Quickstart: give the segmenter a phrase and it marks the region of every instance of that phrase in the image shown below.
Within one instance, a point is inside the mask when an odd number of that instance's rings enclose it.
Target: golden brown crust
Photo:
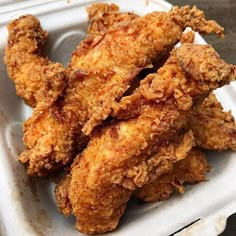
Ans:
[[[191,30],[183,33],[180,41],[182,44],[185,43],[194,43],[195,37],[195,32],[194,32]]]
[[[36,109],[32,117],[24,125],[25,132],[24,141],[26,149],[20,156],[20,160],[29,166],[28,173],[32,175],[44,175],[48,172],[55,169],[54,162],[58,167],[70,161],[75,151],[75,136],[85,138],[80,132],[82,126],[85,134],[89,134],[95,126],[99,124],[111,114],[113,105],[123,94],[129,87],[131,82],[140,70],[151,64],[168,51],[180,38],[184,27],[195,23],[188,21],[186,25],[179,26],[178,21],[173,21],[169,18],[178,13],[154,12],[142,17],[136,17],[132,20],[108,30],[106,34],[99,38],[90,36],[82,42],[74,52],[67,71],[70,78],[68,84],[64,97],[51,106],[50,110],[55,113],[57,118],[51,118],[53,117],[45,106]],[[182,105],[191,105],[191,99],[182,97]],[[35,127],[44,127],[43,123],[49,125],[41,131]],[[133,18],[133,15],[125,14],[125,18],[129,17]],[[186,13],[183,17],[187,17]],[[201,30],[201,26],[197,29]],[[47,133],[43,132],[47,129]],[[78,147],[77,151],[81,151]]]
[[[187,129],[189,124],[196,129],[205,127],[209,130],[197,136],[198,146],[204,146],[201,142],[205,134],[207,147],[223,150],[226,146],[235,149],[235,123],[231,115],[222,112],[222,108],[210,97],[197,107],[192,114],[208,112],[208,106],[215,110],[213,125],[202,124],[194,117],[190,118],[187,126],[188,113],[194,105],[208,95],[211,90],[228,83],[235,78],[234,67],[223,62],[210,46],[194,46],[187,44],[173,51],[165,65],[155,74],[150,74],[140,83],[140,87],[129,96],[116,103],[128,88],[132,80],[141,69],[148,67],[174,45],[180,38],[185,27],[189,26],[204,33],[216,32],[221,37],[223,29],[213,21],[206,21],[202,12],[195,8],[191,9],[187,6],[182,8],[175,7],[168,13],[155,12],[142,17],[129,13],[118,13],[119,8],[114,4],[95,4],[88,9],[91,26],[88,31],[88,37],[81,43],[73,54],[69,67],[66,72],[71,77],[64,98],[60,97],[65,86],[66,78],[64,68],[58,63],[53,63],[41,56],[41,49],[46,39],[46,33],[42,30],[38,21],[31,16],[25,16],[12,23],[16,25],[10,36],[5,58],[11,78],[15,81],[18,94],[33,106],[37,104],[32,117],[24,123],[24,142],[27,148],[19,157],[20,161],[26,164],[28,175],[44,176],[55,169],[69,163],[76,152],[80,152],[88,142],[81,129],[89,135],[95,126],[99,124],[113,112],[113,116],[121,120],[96,129],[92,134],[88,148],[75,159],[71,172],[60,181],[55,190],[58,208],[66,217],[73,213],[76,217],[76,227],[83,232],[92,234],[106,232],[115,229],[133,191],[137,198],[147,201],[167,199],[176,188],[182,193],[184,183],[195,183],[205,180],[206,171],[209,169],[204,155],[198,150],[194,150],[188,155],[194,144],[193,133]],[[220,117],[224,117],[224,133],[220,144],[211,138],[215,135],[214,127],[219,125]],[[33,83],[27,82],[33,72]],[[40,81],[41,88],[36,87],[35,81]],[[26,53],[26,58],[21,57]],[[181,130],[185,126],[186,131]]]
[[[89,40],[83,47],[79,46],[79,49],[75,51],[70,63],[71,73],[76,73],[79,67],[79,72],[85,73],[82,80],[85,86],[80,86],[81,93],[76,94],[76,104],[81,104],[82,112],[88,117],[84,117],[85,123],[83,130],[88,135],[95,126],[99,124],[110,115],[112,104],[117,100],[119,100],[122,95],[128,88],[130,83],[139,71],[157,59],[171,48],[180,38],[183,31],[188,25],[199,31],[205,33],[220,32],[224,30],[215,23],[206,21],[202,12],[195,8],[184,7],[182,8],[174,8],[169,12],[154,12],[142,17],[138,17],[130,22],[115,29],[111,28],[108,30],[106,35],[98,40]],[[75,96],[68,96],[67,103],[71,103],[69,99],[74,100]],[[88,65],[85,61],[92,62]],[[88,93],[94,96],[87,96]],[[132,41],[132,47],[129,46]],[[102,83],[103,85],[98,87]]]
[[[175,138],[186,122],[188,112],[191,108],[193,103],[205,96],[212,89],[222,85],[228,83],[232,80],[232,71],[229,71],[227,78],[219,73],[219,79],[215,79],[214,74],[210,78],[203,76],[199,84],[199,78],[191,77],[190,74],[197,75],[197,67],[201,72],[201,66],[202,58],[198,58],[194,55],[185,53],[185,57],[196,59],[193,66],[194,73],[186,73],[183,69],[177,56],[178,50],[184,51],[188,47],[183,45],[184,48],[175,50],[163,67],[159,69],[157,73],[147,76],[136,91],[135,94],[139,94],[139,102],[140,110],[139,114],[131,119],[114,123],[105,127],[101,128],[100,132],[94,132],[88,146],[82,154],[78,155],[72,166],[71,173],[71,179],[68,191],[69,200],[74,214],[77,220],[76,227],[81,231],[85,233],[102,233],[114,229],[117,225],[133,190],[155,180],[162,174],[167,172],[171,169],[173,164],[186,156],[193,146],[193,137],[191,132],[184,135],[181,142],[177,142],[177,147]],[[198,45],[193,45],[196,54],[206,59],[207,55],[212,56],[212,48],[208,46]],[[216,63],[215,67],[224,63],[220,60],[212,60]],[[123,99],[127,101],[134,95],[131,95]],[[219,57],[215,52],[214,56]],[[229,67],[226,63],[224,67]],[[186,97],[188,102],[186,107]],[[207,69],[211,70],[212,66]]]
[[[192,28],[192,30],[205,34],[216,33],[219,37],[223,37],[224,28],[217,24],[215,21],[211,20],[207,21],[205,18],[204,12],[199,10],[196,6],[191,7],[187,5],[182,7],[174,6],[170,12],[170,16],[172,20],[177,22],[181,27],[185,28],[186,26],[187,25]]]
[[[56,169],[69,163],[74,156],[74,154],[80,152],[86,145],[88,141],[88,137],[87,137],[81,133],[81,124],[83,124],[83,120],[79,120],[72,113],[65,114],[61,109],[62,97],[52,102],[46,101],[40,101],[36,108],[34,110],[33,114],[24,124],[24,143],[27,149],[19,155],[19,160],[27,166],[27,174],[33,176],[44,176],[55,169]],[[113,7],[110,7],[106,12],[102,19],[98,20],[100,25],[104,23],[103,30],[108,29],[112,25],[106,24],[108,18],[111,24],[112,17],[108,11],[112,11]],[[52,87],[50,87],[50,81],[48,77],[43,77],[46,89],[41,92],[42,96],[46,97],[45,93],[47,90],[48,96],[54,92]],[[89,38],[95,37],[96,34],[102,34],[105,32],[99,32],[100,29],[98,29],[94,28],[90,28],[90,33]],[[32,18],[37,24],[37,28],[34,24],[33,32],[39,29],[41,30],[39,22],[36,18],[30,16],[25,18],[28,20]],[[39,68],[39,70],[44,70],[46,66],[39,64],[35,64],[33,68]],[[75,85],[77,78],[71,78],[69,84]],[[113,23],[121,18],[118,12],[112,22]],[[27,30],[21,26],[21,33],[27,35]],[[94,10],[101,5],[107,6],[108,4],[96,4],[93,7]],[[27,91],[31,89],[30,84],[25,80],[27,88]],[[23,20],[19,20],[20,23],[24,23],[25,17],[23,17]],[[122,16],[128,19],[128,15],[125,14]],[[47,73],[53,73],[53,71],[47,70]],[[44,60],[44,58],[39,56],[40,60]],[[55,64],[51,63],[51,67]]]
[[[51,107],[43,102],[39,102],[33,112],[32,116],[23,124],[23,129],[24,135],[23,139],[26,149],[20,154],[19,159],[22,163],[26,164],[27,168],[27,174],[31,176],[46,176],[50,172],[56,169],[69,163],[75,155],[74,150],[76,148],[82,150],[85,146],[87,141],[80,131],[72,130],[71,129],[76,122],[72,120],[65,120],[65,117],[58,107],[54,106]],[[78,139],[78,135],[80,138],[80,142],[75,143]]]
[[[64,68],[61,64],[52,62],[47,58],[42,56],[42,48],[44,45],[47,38],[47,32],[42,29],[38,20],[33,15],[25,15],[11,22],[8,26],[9,37],[8,38],[8,42],[5,53],[5,61],[10,79],[14,81],[16,88],[17,95],[21,96],[27,104],[33,107],[40,101],[46,100],[48,104],[51,104],[62,94],[66,84],[67,79],[65,75]]]
[[[184,44],[172,52],[172,56],[168,59],[164,66],[158,70],[158,74],[149,74],[145,79],[140,82],[141,86],[130,96],[122,98],[120,102],[115,104],[113,108],[113,117],[120,119],[126,119],[134,117],[140,112],[140,109],[143,104],[145,99],[154,101],[159,103],[165,101],[168,96],[174,96],[176,99],[176,104],[180,110],[187,110],[191,107],[193,102],[191,98],[192,97],[199,99],[196,95],[197,93],[204,94],[206,97],[210,91],[230,82],[235,79],[235,75],[234,66],[224,62],[210,45],[202,45]],[[172,83],[172,76],[176,78],[177,83]],[[192,84],[188,81],[188,77],[193,78]],[[206,84],[201,82],[204,81],[210,81]]]
[[[209,97],[208,97],[200,104],[194,109],[192,113],[189,117],[187,127],[191,127],[192,130],[196,139],[196,142],[198,146],[206,149],[222,151],[220,150],[231,149],[236,151],[236,124],[235,120],[230,111],[227,112],[223,111],[223,108],[212,92]]]
[[[173,165],[173,169],[167,173],[162,175],[154,181],[150,183],[145,185],[141,188],[136,189],[133,193],[134,197],[142,201],[147,202],[162,201],[168,199],[172,193],[176,190],[182,193],[184,190],[183,184],[187,183],[191,184],[195,184],[206,180],[206,174],[209,170],[209,167],[207,163],[207,160],[203,152],[199,149],[192,149],[189,153],[187,157],[177,162]]]
[[[117,26],[125,25],[129,24],[131,21],[138,17],[139,16],[133,13],[123,13],[119,12],[119,8],[116,4],[96,3],[94,4],[93,4],[89,7],[87,9],[90,24],[88,30],[88,35],[92,35],[94,38],[99,35],[104,35],[109,29],[119,27]]]
[[[113,3],[109,4],[103,3],[95,3],[86,8],[87,11],[90,23],[93,22],[100,21],[98,20],[104,19],[104,15],[108,13],[108,14],[113,13],[118,13],[119,11],[119,6]]]
[[[183,70],[198,81],[211,80],[213,87],[209,89],[214,89],[214,83],[221,81],[224,83],[225,78],[227,81],[230,72],[233,80],[234,74],[234,69],[235,69],[233,65],[228,65],[225,61],[221,60],[219,56],[215,50],[209,45],[205,45],[203,50],[195,50],[195,46],[192,44],[184,44],[184,47],[181,47],[176,50],[176,55],[180,65]],[[193,56],[185,56],[190,53]]]
[[[69,199],[68,192],[69,194],[69,185],[71,180],[71,176],[70,175],[66,175],[66,176],[62,178],[56,186],[54,191],[55,193],[56,200],[58,209],[60,212],[66,216],[68,216],[71,214],[72,210],[71,205]]]
[[[76,51],[70,62],[70,66],[73,74],[78,68],[86,74],[81,81],[80,86],[80,92],[75,95],[71,93],[66,97],[68,106],[73,103],[69,101],[76,97],[73,107],[77,104],[84,104],[80,107],[86,115],[83,119],[86,121],[83,131],[89,135],[93,127],[101,123],[101,121],[108,117],[111,112],[111,106],[114,101],[120,98],[128,88],[130,83],[133,79],[142,69],[155,60],[170,47],[174,45],[179,38],[181,33],[181,28],[170,21],[168,21],[168,17],[166,13],[153,13],[133,20],[130,24],[119,27],[119,29],[109,31],[100,42],[96,45],[91,44],[90,48],[85,55],[80,51]],[[84,63],[90,60],[90,64]],[[93,96],[89,96],[86,94],[93,94]],[[132,47],[129,46],[132,41]],[[93,67],[90,66],[92,62]]]
[[[141,117],[133,126],[133,131],[129,124],[117,124],[118,138],[114,137],[110,128],[105,131],[100,138],[95,137],[89,147],[77,160],[73,165],[71,173],[71,179],[69,191],[69,197],[73,212],[77,219],[77,228],[81,231],[87,233],[102,233],[113,229],[117,226],[119,219],[123,213],[127,202],[130,197],[131,193],[137,186],[141,186],[151,180],[168,171],[172,167],[172,163],[177,159],[176,153],[179,146],[175,147],[171,144],[166,144],[160,145],[160,148],[155,147],[145,147],[150,144],[150,139],[145,135],[150,132],[148,128],[144,132],[143,127],[144,121],[148,122],[147,118]],[[140,153],[144,152],[149,150],[151,155],[155,149],[158,154],[149,159]],[[185,137],[188,149],[191,149],[193,137],[189,134]],[[135,141],[132,141],[142,129],[142,134]],[[93,152],[99,147],[97,151],[100,155],[97,155]],[[129,147],[124,147],[129,139]],[[114,145],[115,139],[117,143]]]

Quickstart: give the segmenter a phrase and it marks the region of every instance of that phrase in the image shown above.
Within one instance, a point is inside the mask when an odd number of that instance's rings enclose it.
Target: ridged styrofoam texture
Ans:
[[[43,26],[49,33],[49,40],[47,44],[47,53],[52,60],[67,63],[75,46],[85,37],[87,26],[86,6],[95,1],[65,1],[43,1],[39,0],[29,1],[5,1],[0,2],[0,110],[0,128],[1,132],[0,145],[0,235],[5,236],[25,235],[24,236],[48,235],[52,236],[81,235],[74,227],[74,217],[66,218],[57,212],[53,191],[55,185],[46,179],[34,180],[27,177],[24,167],[17,160],[17,155],[23,148],[21,139],[22,135],[21,123],[31,114],[31,109],[27,107],[15,93],[14,85],[8,78],[3,60],[7,37],[6,23],[23,14],[34,14],[39,18]],[[236,193],[235,183],[236,179],[236,154],[228,151],[219,153],[213,152],[208,153],[209,160],[212,170],[208,176],[209,181],[193,186],[187,187],[185,195],[175,194],[167,201],[160,203],[138,205],[134,202],[130,202],[117,230],[107,235],[138,236],[146,235],[165,236],[175,232],[181,228],[198,219],[202,219],[177,235],[200,235],[214,236],[223,231],[227,217],[236,211],[236,203],[235,199]],[[122,11],[134,11],[140,15],[156,10],[168,10],[171,6],[164,1],[126,0],[113,0],[120,6]],[[232,109],[236,116],[236,88],[231,85],[217,91],[218,96],[226,109]],[[196,43],[205,43],[201,37],[197,36]]]

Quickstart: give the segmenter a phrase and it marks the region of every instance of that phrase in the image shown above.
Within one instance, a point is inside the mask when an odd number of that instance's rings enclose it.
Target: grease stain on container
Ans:
[[[3,112],[5,111],[0,110],[0,123],[1,127],[5,128],[4,127],[4,126],[7,122],[8,124],[9,119],[5,113]]]
[[[42,226],[35,224],[35,222],[31,219],[29,219],[29,223],[35,231],[37,236],[46,236],[46,233],[42,231],[44,231],[44,229]]]
[[[25,194],[21,191],[14,191],[16,190],[12,191],[10,196],[12,200],[12,201],[19,202],[21,201],[21,199],[24,195]]]
[[[48,229],[51,228],[52,228],[52,220],[44,209],[38,209],[36,213],[36,220],[29,218],[29,222],[32,227],[35,231],[37,236],[45,236],[49,235],[48,233]]]
[[[52,220],[47,213],[47,211],[43,209],[41,209],[37,211],[37,213],[36,217],[38,221],[39,224],[43,225],[43,226],[48,228],[52,228]]]
[[[30,178],[26,178],[28,179],[22,179],[22,181],[24,184],[26,188],[30,188],[31,194],[32,192],[33,200],[35,200],[36,202],[40,202],[40,197],[39,197],[36,184],[34,180]]]
[[[5,131],[5,135],[8,148],[8,150],[12,152],[14,157],[17,157],[23,150],[22,135],[23,137],[21,123],[17,122],[11,122],[10,124],[6,126]]]

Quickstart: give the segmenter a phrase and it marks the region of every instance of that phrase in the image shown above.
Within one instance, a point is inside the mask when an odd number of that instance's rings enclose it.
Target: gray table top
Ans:
[[[207,42],[213,46],[224,60],[225,60],[229,63],[236,64],[236,1],[234,0],[177,0],[166,0],[174,5],[180,5],[178,6],[188,5],[192,5],[190,6],[197,5],[200,9],[204,11],[207,19],[212,19],[216,21],[225,29],[225,39],[220,39],[213,35],[208,35],[204,36]]]

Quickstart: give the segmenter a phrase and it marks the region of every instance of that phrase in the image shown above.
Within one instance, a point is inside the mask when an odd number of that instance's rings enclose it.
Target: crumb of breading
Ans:
[[[185,43],[193,43],[195,38],[195,32],[193,31],[188,31],[183,33],[180,41],[182,44]]]

